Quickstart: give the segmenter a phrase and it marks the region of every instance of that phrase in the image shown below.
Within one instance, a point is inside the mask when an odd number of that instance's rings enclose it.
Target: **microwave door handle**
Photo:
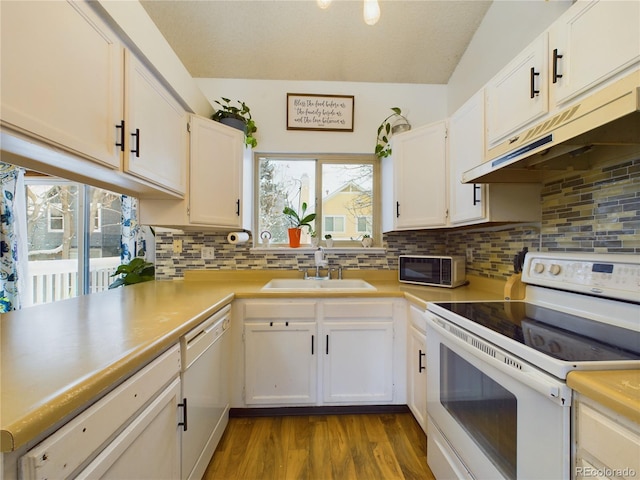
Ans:
[[[433,316],[427,316],[427,328],[434,332],[427,332],[427,337],[432,334],[439,335],[445,339],[450,344],[462,350],[488,364],[517,381],[536,391],[550,400],[562,406],[569,407],[571,403],[571,390],[562,382],[553,380],[550,376],[541,373],[524,364],[522,370],[509,365],[504,359],[509,359],[513,357],[476,336],[465,332],[470,337],[474,337],[474,345],[483,345],[487,349],[496,351],[499,356],[503,357],[503,361],[491,355],[486,354],[484,350],[473,346],[458,337],[442,326],[439,320],[434,320]],[[514,358],[515,363],[523,363],[519,360]]]

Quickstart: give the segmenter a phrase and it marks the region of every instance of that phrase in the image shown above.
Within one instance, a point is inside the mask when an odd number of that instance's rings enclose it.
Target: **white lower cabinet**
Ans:
[[[398,357],[404,349],[394,334],[398,328],[404,333],[404,301],[384,299],[343,299],[301,300],[288,299],[284,300],[241,300],[239,308],[244,321],[243,333],[244,353],[241,359],[244,363],[243,398],[239,406],[326,405],[405,403],[404,362]]]
[[[427,359],[426,354],[426,323],[425,312],[412,305],[409,308],[409,315],[407,355],[407,403],[415,418],[422,428],[425,433],[427,432],[427,382],[426,363]]]
[[[316,393],[317,359],[315,342],[316,322],[276,320],[278,321],[250,323],[245,325],[245,395],[247,404],[315,404],[317,399]]]
[[[317,326],[316,321],[318,304],[315,300],[301,301],[286,300],[270,301],[255,300],[242,302],[241,310],[244,320],[244,396],[246,405],[302,405],[315,404],[317,400]]]
[[[574,403],[574,426],[575,452],[573,470],[575,479],[591,478],[610,479],[629,479],[636,478],[640,473],[640,425],[602,405],[577,393]]]
[[[324,305],[321,337],[324,343],[322,354],[323,380],[323,402],[357,403],[361,402],[386,403],[393,401],[393,344],[394,330],[393,303],[388,301],[355,301],[327,301]]]
[[[174,479],[180,476],[180,420],[183,414],[179,411],[180,395],[180,351],[177,344],[107,395],[31,449],[21,457],[20,478],[28,480],[62,478],[121,479],[125,478],[148,479]]]

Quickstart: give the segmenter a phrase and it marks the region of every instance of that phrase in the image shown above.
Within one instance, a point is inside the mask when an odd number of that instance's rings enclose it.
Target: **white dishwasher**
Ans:
[[[229,366],[230,360],[229,339],[227,333],[230,322],[230,306],[226,306],[203,322],[197,327],[181,338],[183,403],[185,411],[182,439],[182,456],[181,479],[201,479],[228,422],[229,412]]]

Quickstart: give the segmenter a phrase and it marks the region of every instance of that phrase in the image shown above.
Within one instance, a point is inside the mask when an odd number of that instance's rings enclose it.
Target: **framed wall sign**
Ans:
[[[287,93],[287,130],[343,131],[348,132],[353,132],[354,105],[354,96],[342,95],[328,95]]]

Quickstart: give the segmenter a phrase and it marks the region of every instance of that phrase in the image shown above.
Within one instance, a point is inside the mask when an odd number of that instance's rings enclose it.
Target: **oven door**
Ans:
[[[431,313],[427,314],[427,409],[430,423],[428,433],[428,463],[436,478],[516,479],[570,479],[570,415],[571,391],[564,383],[441,318]]]

